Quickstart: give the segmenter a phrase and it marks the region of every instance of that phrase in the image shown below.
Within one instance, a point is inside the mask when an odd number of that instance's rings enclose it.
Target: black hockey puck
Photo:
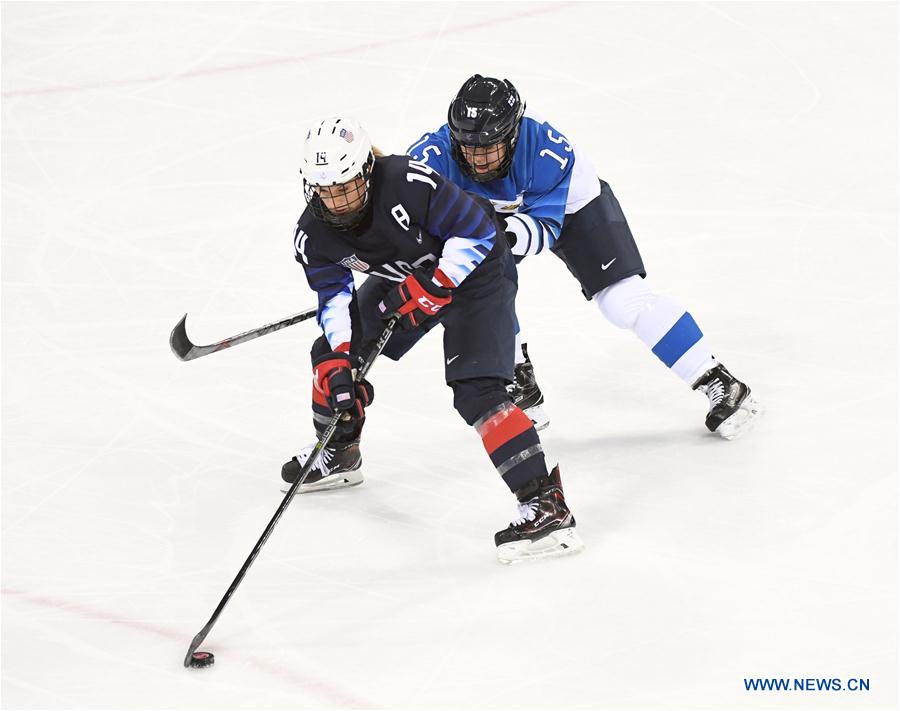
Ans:
[[[214,664],[215,658],[212,653],[199,651],[192,654],[190,662],[190,667],[195,668],[203,668],[211,666]]]

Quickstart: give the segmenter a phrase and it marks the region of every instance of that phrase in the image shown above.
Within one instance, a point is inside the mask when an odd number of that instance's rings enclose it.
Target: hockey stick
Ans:
[[[197,650],[213,627],[221,613],[243,579],[298,489],[307,478],[321,451],[332,438],[342,413],[338,412],[332,418],[313,449],[299,475],[290,488],[273,516],[207,623],[193,639],[184,660],[184,666],[189,667],[193,653]],[[391,319],[356,374],[355,382],[360,382],[368,373],[376,359],[382,352],[392,334],[399,317],[395,316]]]
[[[199,346],[192,343],[186,333],[186,314],[172,330],[169,341],[172,350],[178,359],[185,361],[192,360],[224,349],[234,345],[238,345],[275,331],[279,330],[316,316],[318,310],[314,308],[299,313],[284,319],[231,337],[210,345]]]

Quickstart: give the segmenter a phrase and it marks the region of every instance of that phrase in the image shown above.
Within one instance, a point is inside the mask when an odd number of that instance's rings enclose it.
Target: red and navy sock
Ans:
[[[485,448],[495,466],[510,490],[514,493],[530,481],[547,475],[545,459],[540,440],[531,420],[524,412],[509,400],[491,409],[475,422],[475,428],[481,437]]]

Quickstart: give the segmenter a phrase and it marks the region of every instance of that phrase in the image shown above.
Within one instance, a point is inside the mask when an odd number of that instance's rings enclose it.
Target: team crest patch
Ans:
[[[354,134],[346,129],[341,127],[339,134],[339,136],[349,143],[352,143],[354,139]]]
[[[341,265],[354,270],[364,272],[370,269],[370,265],[361,260],[354,254],[339,261]]]
[[[490,201],[494,207],[495,211],[499,213],[515,213],[522,207],[524,194],[523,193],[516,196],[516,197],[513,201],[505,200],[497,200],[491,199]]]

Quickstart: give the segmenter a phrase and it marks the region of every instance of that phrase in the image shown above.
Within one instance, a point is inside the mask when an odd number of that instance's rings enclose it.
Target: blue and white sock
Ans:
[[[691,387],[707,371],[717,364],[702,332],[691,315],[677,302],[669,297],[655,294],[641,277],[633,276],[616,283],[595,295],[593,299],[607,319],[618,327],[632,330],[668,368]]]

